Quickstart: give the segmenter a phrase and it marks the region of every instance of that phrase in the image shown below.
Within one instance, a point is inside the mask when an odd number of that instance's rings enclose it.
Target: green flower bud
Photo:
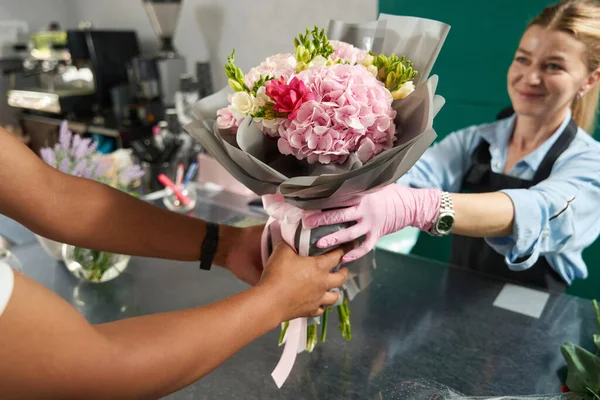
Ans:
[[[403,63],[399,63],[396,68],[396,72],[397,76],[401,77],[405,75],[406,71],[406,68],[404,64]]]
[[[229,78],[234,78],[235,76],[235,75],[232,71],[231,67],[228,63],[226,66],[225,64],[225,68],[226,76]]]
[[[310,55],[308,49],[303,45],[299,45],[301,46],[296,47],[296,59],[300,62],[308,62],[310,58]]]
[[[297,63],[296,68],[296,73],[298,73],[303,71],[307,69],[308,69],[308,67],[307,63],[301,61]]]
[[[228,81],[229,86],[235,91],[237,92],[244,91],[243,87],[242,86],[239,82],[235,80],[230,78]]]
[[[272,120],[276,118],[276,112],[271,108],[264,110],[264,118],[268,120]]]
[[[240,68],[236,68],[235,73],[235,79],[239,82],[243,82],[244,80],[244,75]]]
[[[388,88],[393,88],[395,85],[396,79],[397,77],[395,72],[390,72],[387,76],[385,82],[385,86]]]

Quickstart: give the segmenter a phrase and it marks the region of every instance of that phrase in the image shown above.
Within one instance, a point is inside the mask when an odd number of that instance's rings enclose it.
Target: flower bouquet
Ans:
[[[40,150],[41,157],[49,165],[65,173],[75,176],[94,180],[108,185],[133,195],[130,191],[131,184],[143,176],[143,170],[135,164],[120,169],[114,158],[97,152],[97,143],[88,138],[73,134],[68,128],[65,121],[60,126],[58,143],[53,148],[47,147]],[[97,282],[103,282],[115,278],[126,268],[129,258],[126,256],[53,243],[44,238],[38,237],[43,246],[48,249],[59,246],[60,250],[60,255],[70,271],[76,276],[86,281]]]
[[[301,222],[302,214],[312,211],[354,205],[366,194],[393,183],[409,170],[436,138],[431,122],[443,104],[443,99],[435,95],[437,76],[428,79],[422,73],[428,74],[448,31],[448,26],[439,22],[415,18],[382,16],[378,22],[360,25],[337,22],[332,24],[343,40],[333,40],[318,26],[294,38],[294,53],[273,55],[245,74],[236,66],[233,51],[225,66],[229,87],[196,103],[194,110],[195,120],[184,127],[219,162],[238,180],[263,198],[265,208],[270,217],[263,234],[262,252],[265,263],[277,241],[284,240],[301,255],[317,255],[329,250],[321,250],[315,245],[319,238],[349,226],[345,223],[305,230]],[[318,341],[318,324],[322,327],[321,340],[325,341],[328,316],[327,312],[320,318],[302,318],[284,323],[279,344],[285,344],[282,357],[272,375],[279,388],[291,371],[297,353],[314,348]],[[371,254],[347,264],[351,277],[343,288],[337,308],[342,335],[350,341],[351,335],[349,302],[370,282],[375,255]]]

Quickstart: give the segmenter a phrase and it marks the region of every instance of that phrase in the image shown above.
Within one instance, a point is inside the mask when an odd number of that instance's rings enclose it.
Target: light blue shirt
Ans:
[[[486,238],[486,242],[504,257],[508,268],[517,271],[524,270],[534,265],[540,256],[544,256],[552,267],[570,284],[576,278],[587,279],[588,271],[582,257],[582,251],[596,240],[600,232],[600,144],[579,127],[576,136],[571,144],[555,162],[549,178],[528,189],[512,189],[502,190],[513,202],[515,211],[513,233],[510,237]],[[435,187],[448,192],[460,192],[463,178],[471,166],[471,155],[482,139],[490,144],[491,170],[502,175],[506,161],[508,144],[516,117],[512,117],[489,124],[469,127],[452,133],[428,149],[424,155],[398,183],[419,188]],[[534,175],[548,151],[558,138],[572,117],[570,111],[559,129],[537,149],[516,163],[508,175],[527,180],[533,179]]]

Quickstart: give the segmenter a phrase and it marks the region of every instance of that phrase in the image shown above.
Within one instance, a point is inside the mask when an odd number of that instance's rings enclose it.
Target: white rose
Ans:
[[[261,86],[257,91],[256,97],[255,100],[255,105],[257,108],[262,107],[264,107],[270,100],[266,93],[266,88],[265,86]]]
[[[414,91],[415,89],[414,83],[412,81],[408,81],[403,84],[400,88],[395,91],[391,92],[393,99],[402,99],[406,97]]]
[[[231,97],[231,108],[234,115],[238,118],[243,118],[247,115],[251,114],[256,110],[254,97],[247,92],[243,91],[234,93]]]
[[[317,56],[308,64],[309,68],[323,67],[326,66],[328,60],[322,56]]]

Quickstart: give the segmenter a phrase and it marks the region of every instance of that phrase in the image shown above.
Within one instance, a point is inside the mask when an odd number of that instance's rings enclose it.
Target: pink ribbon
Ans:
[[[277,194],[263,196],[263,205],[269,216],[266,226],[261,238],[263,267],[265,266],[269,256],[268,232],[271,236],[271,243],[274,248],[282,239],[301,256],[308,256],[310,245],[310,229],[301,229],[298,250],[295,245],[295,238],[298,227],[301,222],[304,211],[294,206],[285,203],[283,196]],[[306,350],[306,342],[308,318],[298,318],[290,321],[284,339],[284,349],[279,361],[271,374],[278,388],[282,387],[292,370],[297,354]]]
[[[269,232],[271,241],[273,247],[283,240],[301,256],[309,256],[311,229],[305,229],[302,225],[302,217],[313,212],[303,210],[287,203],[281,194],[263,196],[263,205],[269,216],[267,223],[261,238],[261,247],[263,266],[265,266],[269,256]],[[282,387],[290,374],[298,354],[306,350],[307,325],[319,322],[313,319],[298,318],[290,321],[283,341],[284,349],[279,361],[271,374],[278,388]],[[366,269],[363,274],[351,272],[349,278],[343,288],[345,296],[351,301],[360,291],[362,287],[366,287],[370,281],[370,272]],[[297,231],[300,226],[300,235],[297,249],[295,241]],[[340,296],[337,305],[341,304],[344,297]]]

